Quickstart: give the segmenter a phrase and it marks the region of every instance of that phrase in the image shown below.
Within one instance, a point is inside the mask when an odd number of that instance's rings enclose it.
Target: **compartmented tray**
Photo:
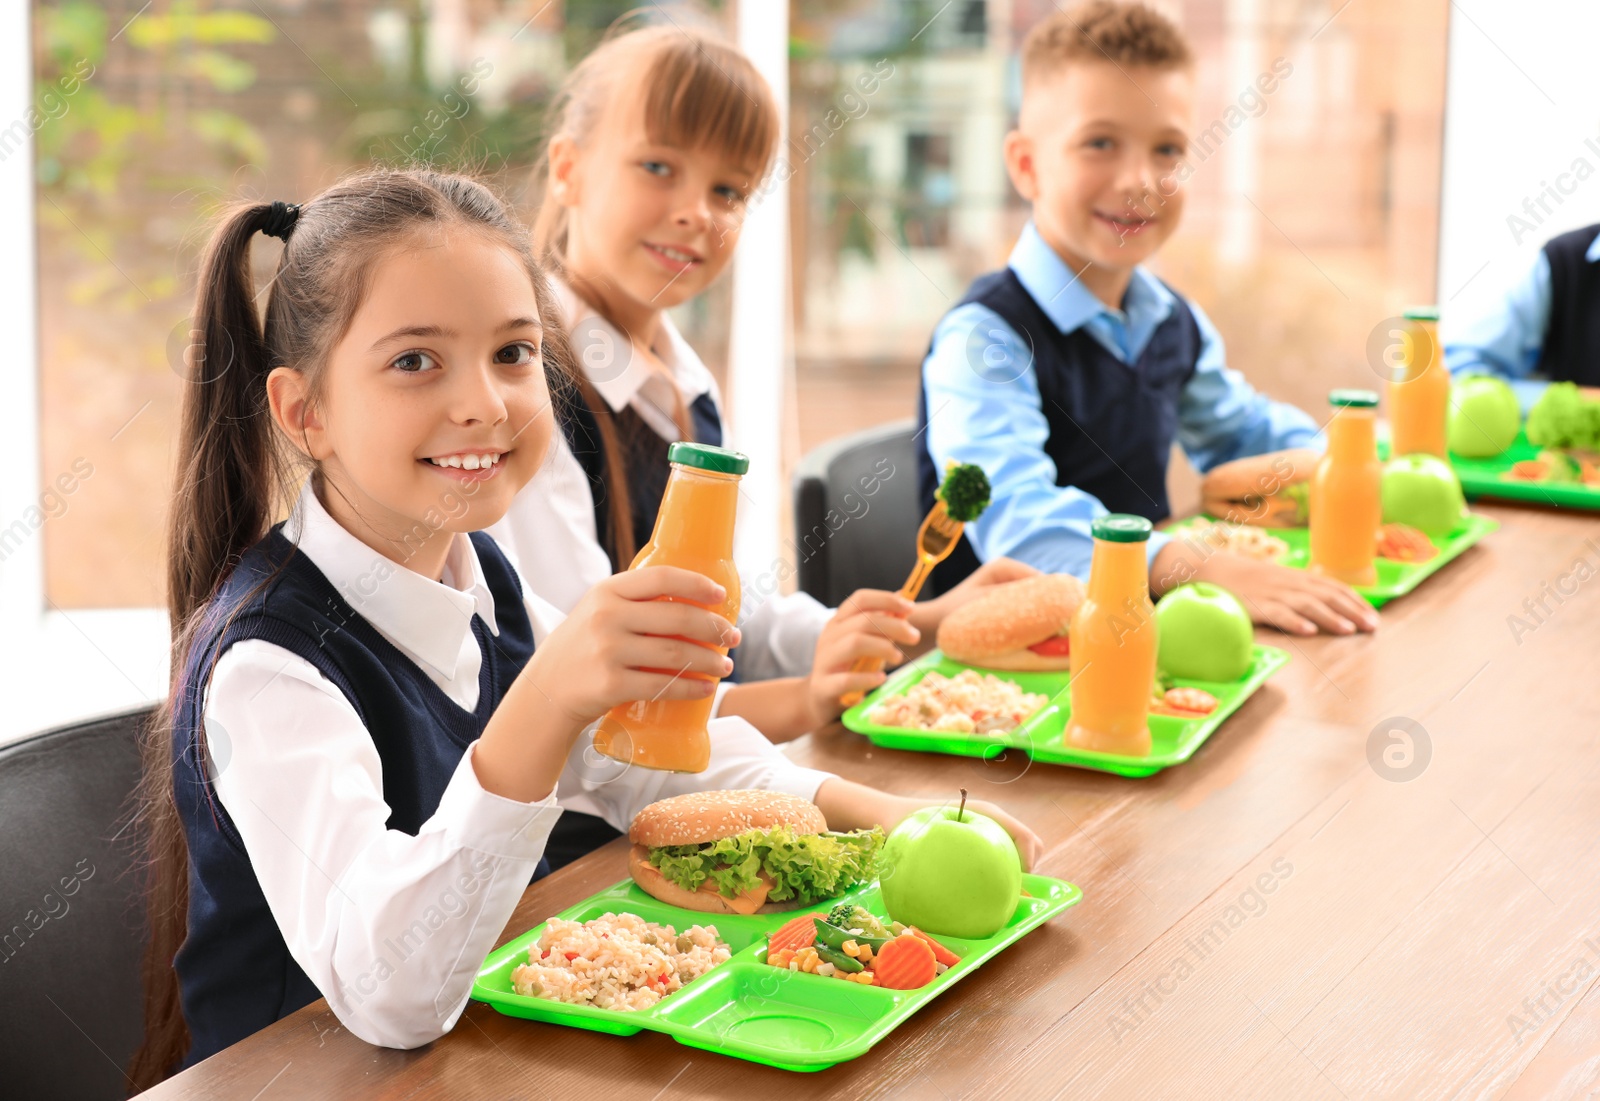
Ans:
[[[581,922],[609,913],[629,913],[682,931],[692,925],[713,925],[732,952],[731,958],[645,1010],[627,1011],[572,1005],[514,993],[510,976],[547,925],[543,923],[495,950],[483,963],[470,996],[507,1015],[626,1036],[645,1030],[665,1033],[683,1044],[792,1071],[816,1071],[861,1056],[922,1007],[1014,942],[1079,901],[1082,893],[1073,883],[1027,873],[1013,918],[994,936],[980,940],[938,937],[962,959],[925,987],[907,991],[889,990],[765,965],[765,938],[799,913],[826,911],[841,901],[852,901],[885,919],[876,883],[804,910],[764,915],[712,915],[667,905],[642,892],[631,879],[614,885],[555,916]]]
[[[972,733],[916,730],[875,724],[866,717],[885,698],[906,693],[932,671],[951,677],[970,667],[946,658],[937,649],[898,670],[888,681],[842,716],[844,726],[887,748],[935,752],[988,758],[1012,748],[1028,752],[1034,761],[1095,769],[1129,777],[1143,777],[1188,760],[1201,744],[1275,672],[1289,661],[1289,654],[1278,648],[1256,645],[1250,668],[1236,681],[1223,683],[1173,678],[1172,685],[1202,688],[1218,699],[1218,708],[1209,714],[1190,718],[1162,715],[1150,716],[1152,751],[1148,757],[1135,757],[1081,749],[1066,743],[1065,734],[1071,714],[1068,687],[1063,684],[1045,705],[1009,733]],[[1035,674],[978,669],[1033,691],[1025,680]]]
[[[1404,563],[1381,558],[1376,559],[1378,579],[1374,585],[1353,587],[1374,607],[1380,608],[1390,601],[1413,590],[1427,578],[1499,527],[1498,521],[1469,512],[1450,534],[1434,541],[1439,553],[1427,561],[1418,563]],[[1261,528],[1264,532],[1285,542],[1289,549],[1281,564],[1294,568],[1306,569],[1310,561],[1309,528]],[[1194,518],[1174,525],[1167,530],[1172,533],[1182,532],[1202,518]]]

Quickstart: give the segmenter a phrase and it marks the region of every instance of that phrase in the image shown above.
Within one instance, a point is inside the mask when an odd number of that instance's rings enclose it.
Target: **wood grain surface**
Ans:
[[[1286,647],[1295,658],[1183,765],[1140,781],[1008,758],[991,762],[882,750],[837,727],[793,745],[796,760],[901,793],[945,797],[962,785],[1025,818],[1048,844],[1040,872],[1080,884],[1086,899],[953,988],[860,1059],[804,1077],[697,1050],[645,1031],[627,1039],[509,1018],[473,1002],[450,1035],[416,1052],[376,1049],[348,1034],[320,1000],[145,1095],[154,1098],[725,1098],[1305,1098],[1591,1098],[1600,1088],[1600,765],[1600,517],[1486,504],[1502,529],[1387,609],[1376,637],[1293,639],[1262,629],[1258,641]],[[507,939],[626,875],[625,845],[618,841],[531,887],[505,929]],[[1411,723],[1410,748],[1388,731]]]

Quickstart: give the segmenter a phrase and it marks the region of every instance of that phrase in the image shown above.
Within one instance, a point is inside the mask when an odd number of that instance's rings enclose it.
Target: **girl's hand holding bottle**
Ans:
[[[732,662],[712,647],[735,647],[741,638],[736,626],[702,606],[720,605],[726,596],[723,587],[700,573],[662,565],[616,574],[596,584],[534,653],[490,721],[475,753],[474,765],[484,789],[522,802],[543,799],[552,789],[581,730],[613,708],[639,699],[703,699],[715,693],[715,680],[731,672]]]

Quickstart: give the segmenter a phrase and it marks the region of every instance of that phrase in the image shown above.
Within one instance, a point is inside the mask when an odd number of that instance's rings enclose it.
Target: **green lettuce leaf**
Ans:
[[[797,835],[783,826],[769,830],[753,830],[703,845],[661,847],[650,850],[650,862],[667,878],[687,891],[698,891],[708,879],[724,897],[732,898],[756,886],[763,871],[774,881],[767,901],[780,902],[794,899],[805,905],[837,896],[871,879],[885,837],[881,829]]]

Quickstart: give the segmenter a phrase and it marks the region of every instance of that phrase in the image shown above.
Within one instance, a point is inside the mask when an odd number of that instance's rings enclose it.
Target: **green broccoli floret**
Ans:
[[[827,923],[841,929],[850,929],[853,918],[854,903],[845,902],[837,905],[829,912],[826,918]]]
[[[1586,399],[1573,382],[1559,382],[1549,386],[1530,411],[1526,426],[1527,437],[1536,447],[1600,449],[1600,403]]]
[[[960,464],[948,463],[943,481],[936,494],[945,503],[947,512],[952,519],[962,523],[968,523],[977,519],[990,502],[991,487],[984,471],[976,464]]]

